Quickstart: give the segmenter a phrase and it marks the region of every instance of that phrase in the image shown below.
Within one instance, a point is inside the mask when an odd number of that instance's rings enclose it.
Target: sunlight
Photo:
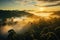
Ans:
[[[40,10],[41,11],[45,11],[45,7],[40,7],[39,11]]]
[[[37,14],[42,17],[47,17],[51,15],[51,13],[39,13],[41,14]]]
[[[38,16],[47,20],[48,19],[52,19],[50,17],[52,13],[34,13],[34,15]]]
[[[48,17],[53,13],[35,13],[35,15],[42,17]]]
[[[51,12],[41,12],[39,11],[41,13],[31,12],[27,11],[30,13],[34,15],[46,18],[52,16],[50,15],[54,13]],[[41,11],[45,10],[42,8],[41,8]]]

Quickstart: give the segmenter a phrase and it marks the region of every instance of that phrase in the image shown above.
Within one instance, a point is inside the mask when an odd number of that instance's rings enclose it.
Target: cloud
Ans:
[[[16,3],[24,5],[33,5],[37,3],[33,0],[13,0],[14,3]]]
[[[58,4],[47,5],[43,6],[45,7],[49,7],[56,6],[60,6],[60,3],[56,3]]]
[[[36,1],[40,1],[51,2],[60,1],[60,0],[38,0]]]
[[[51,15],[56,15],[60,17],[60,11],[56,11]]]
[[[60,6],[60,1],[52,2],[43,2],[39,1],[41,2],[36,2],[38,3],[33,6],[42,7],[51,7],[56,6]]]

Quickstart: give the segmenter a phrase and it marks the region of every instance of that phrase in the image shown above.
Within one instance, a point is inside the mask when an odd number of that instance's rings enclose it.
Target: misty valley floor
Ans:
[[[54,12],[53,13],[52,15],[51,13],[51,18],[50,16],[48,20],[45,16],[45,18],[43,17],[37,16],[27,12],[23,11],[8,11],[4,10],[6,11],[0,10],[0,20],[1,18],[0,23],[0,33],[1,31],[0,36],[0,40],[60,40],[60,11]],[[55,16],[54,17],[54,15],[55,15]],[[16,18],[17,18],[17,19],[16,20]]]

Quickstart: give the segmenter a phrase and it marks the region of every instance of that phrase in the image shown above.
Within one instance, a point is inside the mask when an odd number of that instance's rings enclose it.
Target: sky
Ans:
[[[59,10],[60,12],[60,0],[0,0],[0,10],[37,10],[41,11],[39,10],[44,9],[45,11],[49,11],[47,10],[52,11],[58,11]]]

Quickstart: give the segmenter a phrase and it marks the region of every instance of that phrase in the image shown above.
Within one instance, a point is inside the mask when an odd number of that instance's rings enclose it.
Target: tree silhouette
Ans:
[[[12,29],[8,31],[9,35],[8,36],[8,40],[18,40],[16,32]]]
[[[49,32],[49,28],[48,27],[44,27],[40,34],[45,34]]]
[[[55,32],[58,38],[60,39],[60,26],[56,28],[55,27]]]
[[[55,33],[51,32],[49,32],[45,35],[47,36],[47,40],[58,40],[58,39]]]

